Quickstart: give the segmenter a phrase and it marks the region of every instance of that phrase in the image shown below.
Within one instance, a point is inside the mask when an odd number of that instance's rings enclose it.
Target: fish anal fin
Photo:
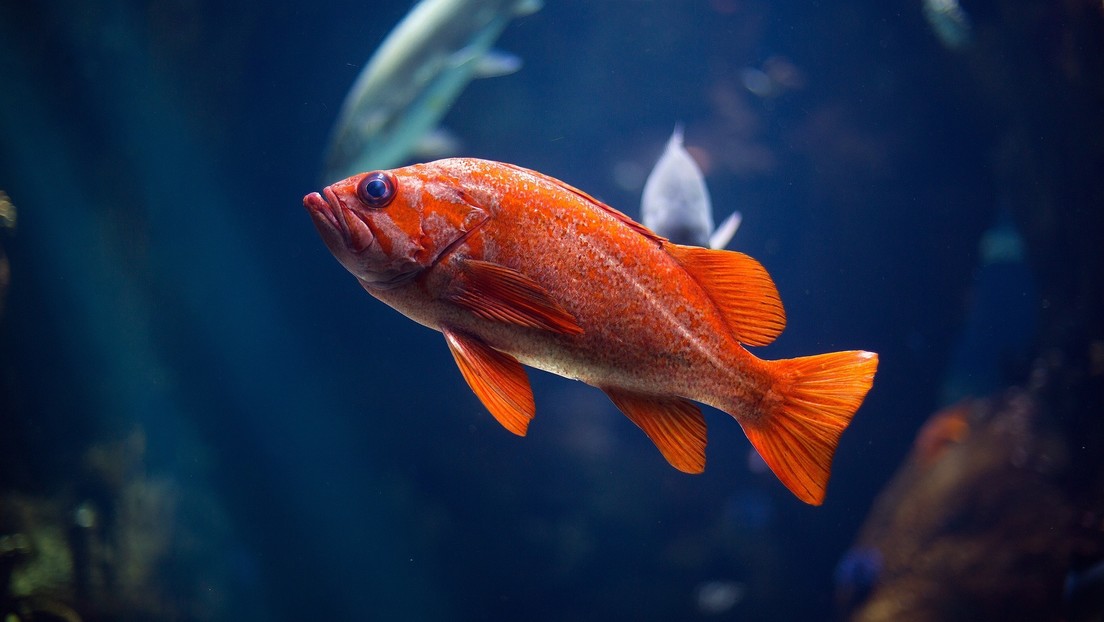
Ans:
[[[759,262],[743,253],[667,243],[665,248],[690,274],[709,296],[723,315],[731,332],[740,343],[752,346],[768,345],[783,331],[786,322],[785,313],[776,286],[766,270]]]
[[[690,401],[679,397],[647,395],[617,388],[603,388],[605,392],[617,407],[650,438],[670,464],[680,471],[693,474],[701,473],[705,466],[705,449],[707,440],[705,420],[698,407]]]
[[[775,387],[769,397],[760,403],[764,410],[740,422],[751,443],[778,478],[793,494],[806,503],[820,505],[824,498],[832,461],[840,436],[852,419],[872,385],[878,362],[877,354],[861,351],[847,351],[799,358],[767,362],[775,379]]]
[[[574,317],[539,284],[525,275],[509,267],[486,261],[469,259],[464,261],[462,268],[444,295],[445,299],[468,309],[477,315],[486,319],[570,335],[581,334],[583,330]]]
[[[482,403],[502,426],[516,435],[525,436],[529,423],[535,412],[534,398],[524,369],[518,361],[508,354],[495,350],[478,339],[443,326],[442,331],[451,352],[465,380]]]

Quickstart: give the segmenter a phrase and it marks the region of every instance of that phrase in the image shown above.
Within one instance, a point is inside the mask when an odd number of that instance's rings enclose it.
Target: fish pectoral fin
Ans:
[[[465,260],[460,272],[443,296],[447,300],[462,306],[483,318],[527,327],[547,330],[558,333],[573,335],[584,332],[574,316],[558,302],[538,283],[514,269],[490,262],[478,260]]]
[[[706,292],[720,311],[733,335],[740,343],[752,346],[768,345],[783,331],[786,322],[785,313],[776,287],[768,273],[759,262],[743,253],[667,243],[664,247],[687,271]]]
[[[617,407],[650,438],[671,465],[682,472],[694,474],[703,472],[705,467],[706,427],[704,417],[696,405],[682,397],[648,395],[617,388],[602,388]]]
[[[442,331],[451,352],[465,380],[482,403],[502,426],[516,435],[525,436],[529,423],[535,412],[534,398],[524,368],[514,357],[492,348],[476,338],[443,326]]]

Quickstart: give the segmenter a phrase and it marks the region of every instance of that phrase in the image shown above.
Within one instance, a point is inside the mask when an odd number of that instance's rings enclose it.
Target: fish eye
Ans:
[[[396,187],[395,179],[389,173],[378,171],[366,175],[359,183],[357,189],[358,198],[366,205],[373,208],[382,208],[387,206],[394,198]]]

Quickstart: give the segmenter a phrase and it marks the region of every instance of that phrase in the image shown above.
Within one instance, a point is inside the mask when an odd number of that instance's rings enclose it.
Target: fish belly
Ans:
[[[719,318],[685,300],[676,305],[662,305],[660,294],[650,291],[638,277],[609,288],[607,295],[592,294],[563,302],[585,330],[582,335],[566,335],[487,320],[453,304],[431,298],[417,283],[385,291],[368,290],[371,294],[418,323],[438,331],[445,325],[479,338],[489,346],[516,357],[524,365],[602,388],[616,387],[646,394],[676,395],[716,406],[724,404],[730,407],[733,395],[753,395],[767,384],[756,359],[726,333]]]

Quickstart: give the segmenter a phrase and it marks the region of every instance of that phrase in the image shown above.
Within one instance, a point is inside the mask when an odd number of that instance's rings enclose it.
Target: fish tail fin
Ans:
[[[878,362],[877,354],[863,351],[846,351],[805,357],[765,362],[774,380],[773,389],[760,404],[761,413],[740,421],[749,440],[780,481],[797,497],[808,504],[819,505],[823,502],[832,460],[842,432],[847,427],[872,385]]]

